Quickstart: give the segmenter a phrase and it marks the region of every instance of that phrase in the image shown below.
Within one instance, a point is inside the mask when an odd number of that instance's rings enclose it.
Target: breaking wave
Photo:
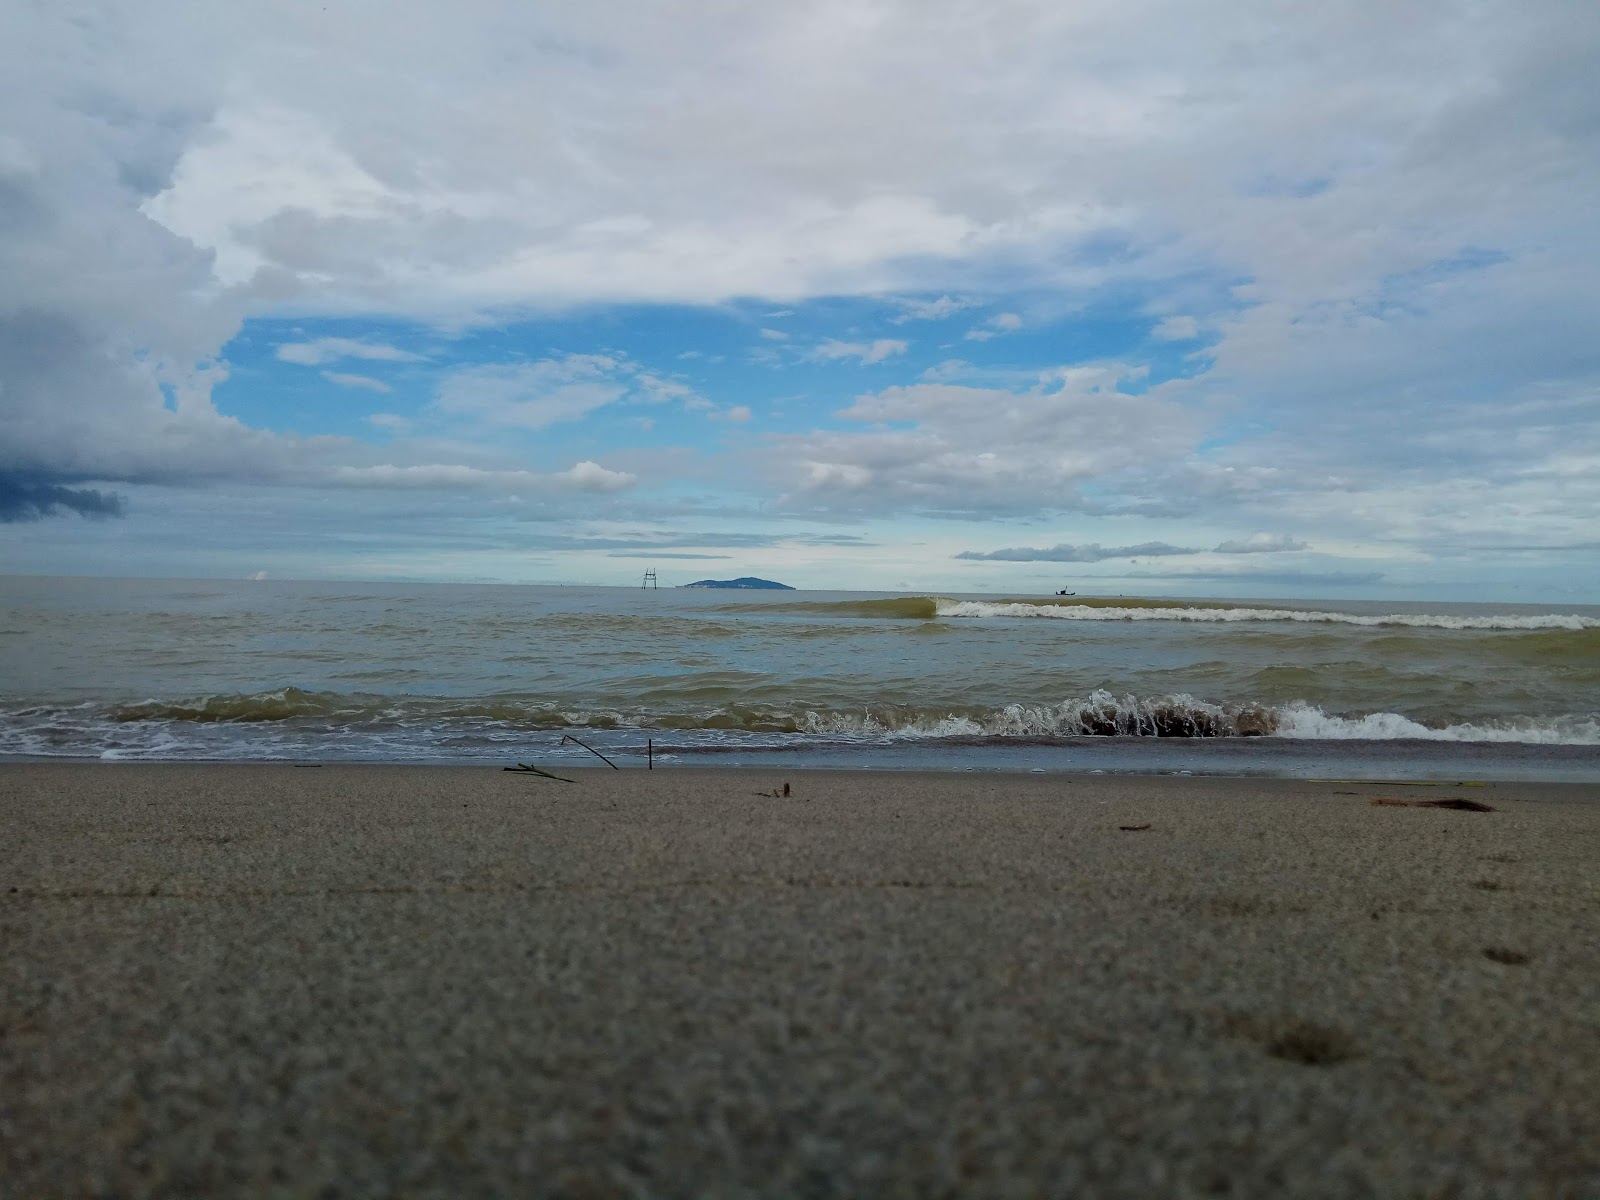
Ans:
[[[1575,614],[1504,614],[1466,615],[1393,613],[1370,615],[1331,611],[1239,607],[1129,606],[1040,603],[1024,601],[942,601],[936,601],[936,615],[941,618],[962,619],[1005,618],[1039,618],[1087,621],[1173,621],[1214,623],[1289,622],[1376,627],[1402,627],[1464,630],[1573,631],[1600,629],[1600,620]]]
[[[1375,713],[1358,716],[1332,716],[1309,704],[1291,704],[1279,710],[1278,736],[1311,740],[1415,740],[1544,745],[1600,745],[1600,718],[1576,715],[1542,719],[1511,717],[1495,721],[1467,721],[1432,727],[1395,713]]]
[[[1083,698],[1046,706],[1013,705],[967,714],[907,710],[864,713],[807,713],[806,731],[823,735],[957,738],[961,737],[1039,739],[1069,737],[1245,738],[1266,736],[1315,740],[1424,740],[1582,745],[1600,745],[1600,720],[1588,715],[1539,719],[1514,717],[1493,721],[1454,722],[1430,726],[1392,712],[1339,716],[1302,702],[1280,706],[1216,704],[1185,694],[1145,698],[1097,691]]]
[[[1332,713],[1303,700],[1279,705],[1213,702],[1185,693],[1140,697],[1099,690],[1058,703],[963,706],[883,703],[854,706],[741,703],[649,709],[634,705],[561,704],[514,696],[455,699],[419,696],[393,697],[286,689],[251,695],[224,695],[112,705],[10,706],[0,709],[0,754],[116,758],[221,758],[470,759],[502,756],[534,734],[609,729],[625,744],[668,733],[705,749],[725,745],[806,745],[911,742],[1047,742],[1077,738],[1185,739],[1274,738],[1337,741],[1417,740],[1600,747],[1600,714],[1443,718],[1426,722],[1394,712]]]
[[[1141,621],[1238,624],[1279,623],[1456,630],[1555,631],[1600,630],[1600,618],[1570,613],[1498,613],[1476,614],[1405,613],[1366,614],[1337,611],[1222,604],[1196,605],[1187,601],[1128,598],[961,600],[923,596],[843,601],[799,601],[722,605],[716,611],[727,614],[793,614],[819,617],[920,620],[953,619],[1036,618],[1075,621]]]

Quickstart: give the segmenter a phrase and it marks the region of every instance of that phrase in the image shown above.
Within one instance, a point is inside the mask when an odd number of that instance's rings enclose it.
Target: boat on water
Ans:
[[[1076,592],[1063,589],[1054,593],[1055,596],[1062,597],[1068,597],[1075,596]]]

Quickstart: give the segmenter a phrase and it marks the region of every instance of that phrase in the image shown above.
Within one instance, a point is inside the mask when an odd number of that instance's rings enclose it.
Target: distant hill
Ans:
[[[741,577],[731,580],[717,580],[707,579],[680,586],[688,588],[747,589],[796,590],[790,585],[754,577]]]

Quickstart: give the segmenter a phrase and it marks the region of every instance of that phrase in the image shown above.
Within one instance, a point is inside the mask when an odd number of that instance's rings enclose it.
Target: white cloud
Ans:
[[[585,460],[576,464],[567,471],[554,477],[577,490],[596,492],[609,492],[623,490],[632,486],[636,481],[635,477],[627,473],[609,470],[592,461]]]
[[[759,336],[764,339],[775,341],[786,341],[791,336],[787,333],[779,330],[768,328],[762,328],[759,332]]]
[[[525,364],[492,364],[462,368],[448,375],[439,385],[435,408],[440,414],[489,426],[534,430],[579,418],[596,409],[620,400],[628,388],[616,378],[620,362],[607,355],[572,355]]]
[[[638,368],[624,360],[617,360],[617,368],[625,375],[631,375],[634,392],[633,398],[642,403],[660,404],[675,401],[685,402],[695,398],[697,394],[692,387],[680,380],[671,379]]]
[[[409,490],[568,490],[586,492],[612,492],[627,489],[636,483],[635,477],[627,473],[609,470],[591,461],[581,461],[561,473],[545,474],[516,470],[488,470],[456,464],[378,465],[363,467],[345,466],[332,469],[314,480],[323,486]]]
[[[1199,336],[1199,328],[1197,320],[1193,316],[1176,315],[1166,317],[1157,324],[1152,332],[1152,337],[1160,341],[1174,341],[1193,340]]]
[[[1308,549],[1307,544],[1282,534],[1258,532],[1244,539],[1224,541],[1215,548],[1218,553],[1235,554],[1271,553],[1298,551]]]
[[[1029,495],[1018,457],[1048,481],[1115,475],[1094,493],[1251,527],[1287,519],[1323,546],[1328,533],[1425,545],[1497,524],[1512,538],[1563,537],[1600,522],[1600,485],[1567,468],[1600,453],[1593,350],[1600,185],[1600,10],[1583,0],[1435,6],[1334,5],[1293,9],[1247,0],[1228,23],[1171,0],[1082,5],[930,0],[753,7],[730,18],[722,4],[541,5],[536,20],[485,0],[433,7],[401,0],[383,23],[350,6],[232,5],[199,23],[177,3],[112,0],[99,6],[9,5],[0,22],[0,472],[60,482],[282,478],[367,452],[344,441],[276,438],[215,411],[221,352],[250,315],[404,317],[451,322],[618,301],[785,303],[823,296],[937,297],[898,305],[899,318],[941,320],[968,296],[1038,314],[1087,311],[1108,295],[1160,314],[1156,339],[1216,341],[1193,380],[1160,396],[1186,432],[1229,414],[1230,443],[1129,428],[1131,453],[1118,456],[1089,424],[1075,442],[1044,424],[1029,431],[1078,466],[936,413],[900,431],[810,434],[818,471],[868,479],[880,497],[959,507],[969,477],[991,498]],[[611,376],[462,401],[532,429],[604,406],[606,386],[643,400],[642,386]],[[912,433],[949,468],[897,465],[891,439]],[[321,368],[340,357],[308,338],[284,359]],[[992,461],[963,456],[962,442],[994,446]]]
[[[725,415],[727,420],[740,423],[750,421],[752,417],[751,409],[744,405],[737,405],[729,409]]]
[[[432,418],[487,430],[538,430],[578,420],[597,410],[620,402],[650,405],[678,402],[687,410],[713,407],[688,385],[644,369],[619,354],[568,354],[525,363],[493,363],[458,368],[442,378],[429,414]]]
[[[986,342],[1001,334],[1013,332],[1022,327],[1024,321],[1020,315],[1012,312],[1004,312],[989,318],[983,325],[972,328],[964,336],[965,340],[981,342]]]
[[[894,323],[901,324],[911,321],[934,321],[943,320],[959,312],[978,306],[982,302],[973,298],[959,298],[943,295],[932,301],[907,299],[898,301],[903,310],[899,316],[893,318]]]
[[[880,513],[915,512],[944,515],[1082,509],[1093,507],[1079,489],[1097,480],[1100,504],[1120,493],[1122,473],[1153,464],[1177,464],[1195,445],[1202,427],[1159,389],[1133,396],[1116,390],[1127,369],[1114,363],[1061,372],[1056,380],[1021,391],[932,382],[893,387],[862,395],[836,416],[871,427],[864,431],[823,431],[774,439],[765,470],[789,483],[788,505]]]
[[[1047,548],[1007,548],[988,552],[966,551],[954,555],[956,559],[1014,562],[1067,562],[1088,563],[1122,558],[1177,556],[1198,554],[1202,551],[1161,542],[1148,542],[1135,545],[1116,547],[1104,547],[1097,543],[1081,544],[1060,544]]]
[[[830,338],[817,346],[810,353],[811,358],[821,361],[855,359],[862,364],[873,364],[881,362],[892,356],[905,353],[909,347],[907,341],[892,339],[878,339],[871,342],[846,342]]]
[[[959,359],[947,359],[924,370],[919,378],[925,382],[943,382],[965,377],[974,369],[969,362]]]
[[[376,361],[405,362],[423,361],[423,356],[402,350],[389,345],[337,337],[324,337],[308,342],[280,344],[275,355],[282,361],[309,366],[318,366],[346,358],[354,358]]]
[[[381,393],[389,393],[393,390],[388,384],[365,375],[328,371],[323,371],[322,377],[342,387],[368,390]]]

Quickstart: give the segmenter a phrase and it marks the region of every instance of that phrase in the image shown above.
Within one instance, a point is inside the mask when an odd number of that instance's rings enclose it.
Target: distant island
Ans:
[[[789,585],[754,577],[741,577],[731,580],[717,580],[707,579],[680,586],[688,588],[749,589],[797,590]]]

